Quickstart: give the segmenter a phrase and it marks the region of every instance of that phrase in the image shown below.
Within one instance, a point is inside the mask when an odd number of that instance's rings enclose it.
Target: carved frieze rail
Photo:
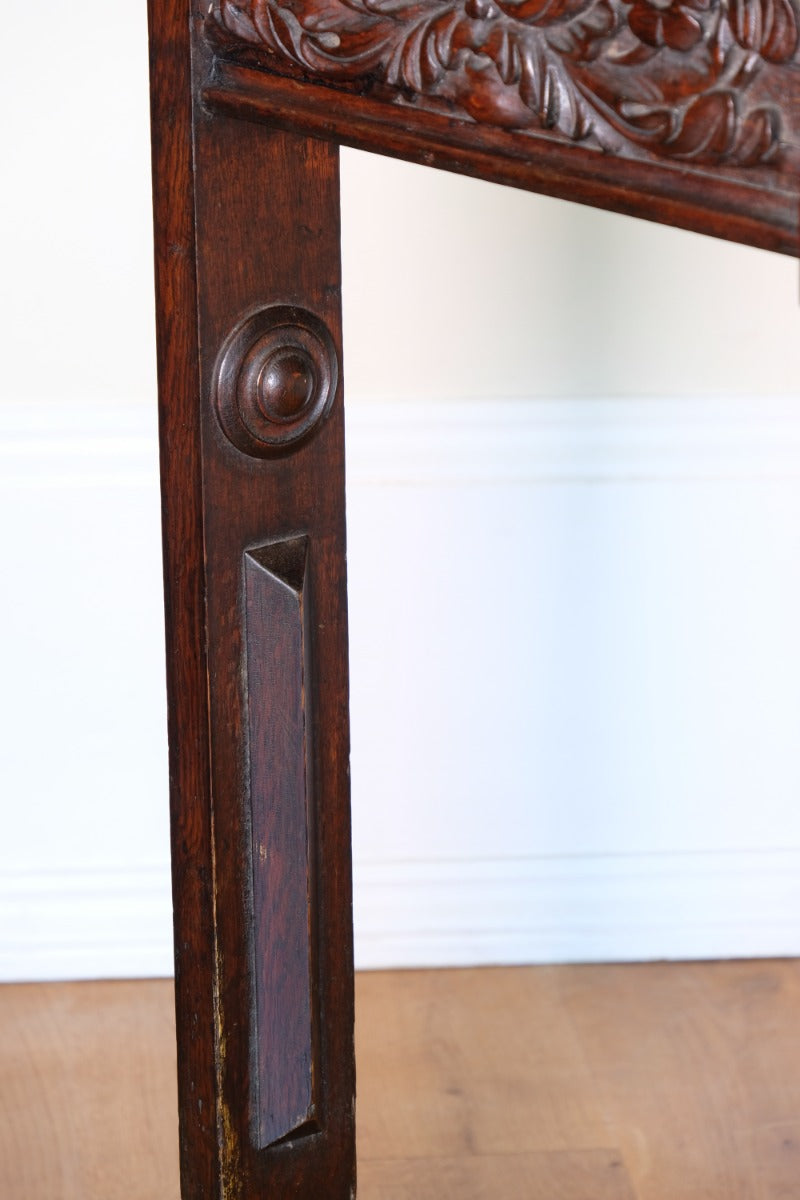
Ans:
[[[298,70],[312,79],[392,96],[397,103],[456,115],[479,124],[526,132],[548,131],[618,154],[643,153],[699,164],[730,163],[744,168],[776,161],[785,147],[787,131],[782,101],[795,76],[791,68],[798,56],[798,11],[794,0],[341,0],[216,0],[215,19],[236,40],[262,49],[274,71]]]

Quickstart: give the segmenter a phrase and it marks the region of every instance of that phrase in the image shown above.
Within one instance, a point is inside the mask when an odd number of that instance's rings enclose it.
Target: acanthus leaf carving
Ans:
[[[765,64],[774,69],[796,58],[799,38],[798,0],[215,0],[214,17],[235,40],[266,50],[275,69],[298,69],[315,80],[387,93],[398,102],[461,115],[480,124],[525,132],[547,130],[618,153],[648,152],[660,158],[746,167],[775,160],[780,150],[782,131],[777,107],[751,102],[748,89]]]

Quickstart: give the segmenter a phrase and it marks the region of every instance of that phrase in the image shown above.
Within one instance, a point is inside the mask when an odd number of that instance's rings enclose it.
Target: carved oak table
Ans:
[[[796,0],[183,0],[150,0],[153,137],[165,580],[166,585],[181,1160],[183,1199],[346,1200],[354,1191],[353,981],[349,806],[343,418],[341,375],[338,144],[359,146],[796,255],[800,190],[800,59]]]

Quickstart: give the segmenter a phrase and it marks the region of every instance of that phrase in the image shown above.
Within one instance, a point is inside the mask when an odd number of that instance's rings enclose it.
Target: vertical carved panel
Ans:
[[[245,583],[252,867],[254,913],[253,934],[255,1005],[252,1056],[256,1137],[263,1148],[313,1122],[316,1116],[313,983],[310,767],[307,722],[307,692],[309,685],[305,579],[306,539],[291,539],[252,550],[245,554]]]

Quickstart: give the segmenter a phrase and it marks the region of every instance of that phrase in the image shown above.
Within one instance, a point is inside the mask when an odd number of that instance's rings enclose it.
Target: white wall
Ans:
[[[800,435],[795,264],[775,256],[352,152],[343,156],[345,301],[357,956],[361,965],[799,953],[800,726]],[[23,56],[12,56],[0,80],[8,120],[3,135],[0,462],[2,753],[0,760],[0,979],[169,971],[169,892],[151,301],[144,6],[90,4],[80,29],[64,25],[52,0],[37,9],[37,29],[55,32],[38,54],[37,89],[29,89]],[[24,43],[27,19],[19,6],[10,15],[12,44]]]

